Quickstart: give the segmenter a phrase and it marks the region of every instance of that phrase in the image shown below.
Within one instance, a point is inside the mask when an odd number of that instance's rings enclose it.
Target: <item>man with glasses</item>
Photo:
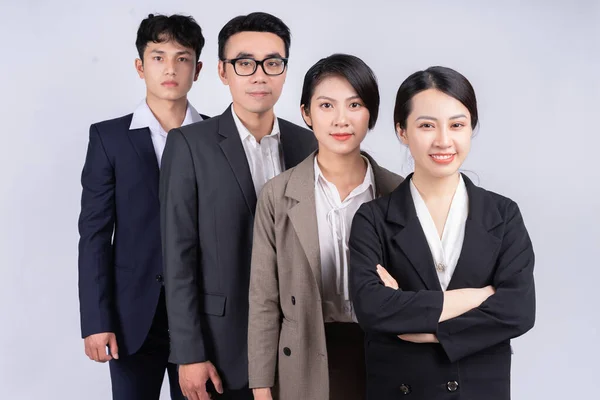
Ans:
[[[218,38],[220,80],[230,88],[233,103],[223,114],[212,119],[173,130],[169,133],[162,161],[160,192],[165,284],[171,343],[170,361],[179,365],[180,386],[187,399],[253,399],[248,386],[247,336],[248,316],[248,295],[254,213],[258,195],[266,181],[288,168],[294,167],[316,149],[316,140],[310,131],[274,116],[273,107],[281,93],[285,79],[290,42],[289,28],[279,19],[265,12],[235,17],[223,27]]]

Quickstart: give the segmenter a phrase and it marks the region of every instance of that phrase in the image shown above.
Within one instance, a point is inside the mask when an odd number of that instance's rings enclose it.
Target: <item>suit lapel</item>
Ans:
[[[401,230],[393,236],[393,240],[399,247],[394,251],[400,251],[404,254],[418,274],[425,286],[429,290],[441,290],[441,286],[435,269],[432,255],[424,233],[419,220],[417,216],[409,185],[412,173],[402,182],[392,194],[389,204],[387,214],[387,220],[403,227]]]
[[[222,139],[219,144],[225,156],[233,171],[237,181],[243,194],[250,212],[254,215],[257,201],[257,197],[253,182],[251,173],[246,155],[236,126],[233,118],[231,105],[220,117],[218,131]]]
[[[283,119],[278,119],[280,130],[280,135],[284,161],[285,170],[289,169],[298,165],[303,162],[308,154],[316,149],[316,138],[312,147],[307,147],[306,141],[301,138],[306,136],[304,135],[300,135],[296,130],[302,131],[303,129]]]
[[[317,286],[322,298],[322,277],[320,265],[320,247],[318,238],[318,226],[316,214],[314,170],[314,153],[296,166],[288,182],[286,189],[285,196],[299,202],[288,211],[288,216],[290,220],[307,258]]]
[[[493,261],[496,257],[501,245],[501,239],[493,235],[492,230],[503,222],[501,215],[487,192],[473,184],[467,177],[463,175],[469,200],[469,214],[466,222],[464,242],[457,265],[447,290],[465,287],[478,287],[492,273]]]
[[[147,172],[145,175],[147,184],[148,184],[153,194],[158,198],[159,169],[155,151],[153,145],[149,128],[128,130],[128,136],[136,152]]]

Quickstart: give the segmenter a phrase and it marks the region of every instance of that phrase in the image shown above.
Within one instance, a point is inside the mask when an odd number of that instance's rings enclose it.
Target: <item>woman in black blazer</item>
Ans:
[[[476,186],[458,171],[470,149],[471,136],[478,120],[476,97],[470,82],[456,71],[441,67],[433,67],[411,75],[401,86],[397,94],[394,117],[397,132],[402,142],[408,146],[415,163],[415,170],[393,193],[363,205],[354,217],[350,241],[350,289],[358,321],[366,333],[367,398],[375,400],[397,399],[406,396],[413,399],[510,400],[511,340],[533,328],[535,318],[534,251],[517,204],[509,199]]]

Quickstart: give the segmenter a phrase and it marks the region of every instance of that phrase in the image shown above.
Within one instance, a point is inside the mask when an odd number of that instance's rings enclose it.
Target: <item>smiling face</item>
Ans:
[[[219,75],[222,82],[229,87],[235,108],[243,112],[260,114],[271,111],[281,94],[287,73],[287,68],[281,75],[267,75],[261,66],[258,66],[254,74],[247,76],[240,76],[236,73],[232,64],[228,62],[219,61]],[[224,54],[226,60],[245,58],[261,61],[269,58],[285,58],[285,42],[276,34],[265,32],[244,31],[231,36],[227,41]]]
[[[406,129],[401,129],[398,123],[396,129],[403,143],[407,145],[415,162],[415,174],[433,178],[444,178],[456,174],[466,158],[470,150],[472,133],[470,113],[466,107],[458,100],[436,89],[428,89],[413,96],[411,100],[411,110],[406,122]]]
[[[202,66],[200,62],[196,63],[196,56],[194,50],[182,46],[174,41],[170,40],[158,43],[148,42],[143,55],[143,61],[139,59],[136,60],[136,69],[140,78],[145,80],[147,91],[147,96],[152,100],[163,100],[176,101],[186,97],[194,81],[196,81]]]
[[[370,115],[362,100],[357,94],[355,90],[346,79],[338,76],[329,76],[324,78],[315,88],[308,113],[303,104],[301,111],[305,121],[312,129],[319,144],[319,150],[341,155],[344,155],[360,151],[360,145],[367,133]]]

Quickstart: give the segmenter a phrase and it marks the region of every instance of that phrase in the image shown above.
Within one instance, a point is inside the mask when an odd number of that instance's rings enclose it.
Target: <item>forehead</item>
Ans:
[[[429,89],[416,94],[411,101],[412,110],[411,115],[417,117],[420,115],[425,115],[440,118],[448,117],[460,114],[463,114],[470,118],[469,110],[458,100],[436,89]]]
[[[155,42],[149,41],[146,46],[145,53],[150,52],[157,51],[167,53],[181,53],[187,51],[194,55],[195,50],[184,46],[174,40],[170,39],[162,42],[157,43]]]
[[[283,57],[285,54],[285,45],[282,39],[275,34],[268,32],[241,32],[231,36],[226,43],[225,50],[225,57],[229,59],[238,57],[241,54],[249,54],[256,59],[263,59],[265,56],[273,54],[278,54]]]
[[[313,97],[325,96],[336,99],[345,99],[357,95],[356,91],[348,81],[346,78],[335,75],[331,75],[323,78],[321,80],[316,86],[314,90]]]

